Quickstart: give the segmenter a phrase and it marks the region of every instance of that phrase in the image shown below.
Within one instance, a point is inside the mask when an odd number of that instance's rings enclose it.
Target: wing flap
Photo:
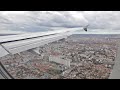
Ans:
[[[0,44],[0,57],[2,57],[8,54],[9,54]]]

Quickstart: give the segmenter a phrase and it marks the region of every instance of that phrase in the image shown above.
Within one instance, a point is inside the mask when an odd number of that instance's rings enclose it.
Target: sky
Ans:
[[[69,28],[78,28],[82,26],[85,26],[89,24],[88,31],[89,32],[80,31],[75,33],[86,34],[120,34],[120,11],[0,11],[0,33],[18,33],[35,32],[40,32],[60,29]]]

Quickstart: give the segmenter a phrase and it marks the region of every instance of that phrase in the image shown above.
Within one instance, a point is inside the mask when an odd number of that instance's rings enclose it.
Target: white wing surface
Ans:
[[[8,54],[14,54],[27,50],[41,46],[45,44],[49,44],[48,43],[56,41],[60,39],[65,38],[70,35],[75,31],[78,30],[78,28],[71,28],[73,29],[58,30],[51,31],[47,32],[33,33],[23,34],[19,35],[7,36],[1,36],[0,39],[0,57],[2,57]],[[80,30],[80,27],[79,29]]]

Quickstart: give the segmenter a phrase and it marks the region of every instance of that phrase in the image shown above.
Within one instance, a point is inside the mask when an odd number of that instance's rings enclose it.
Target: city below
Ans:
[[[63,39],[47,44],[43,46],[38,47],[39,49],[39,53],[37,53],[32,50],[28,50],[17,54],[11,55],[7,55],[3,57],[0,58],[1,63],[2,63],[8,72],[16,79],[108,79],[115,64],[115,59],[117,55],[118,45],[119,40],[120,42],[120,36],[118,33],[117,35],[111,34],[106,34],[108,35],[102,34],[75,34]]]

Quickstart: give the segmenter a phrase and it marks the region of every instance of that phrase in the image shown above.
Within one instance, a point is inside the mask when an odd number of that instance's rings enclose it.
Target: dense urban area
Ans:
[[[79,35],[72,35],[65,39],[61,39],[61,40],[44,45],[39,47],[39,54],[37,53],[32,50],[25,51],[14,55],[8,55],[1,58],[0,59],[1,62],[12,76],[17,79],[108,79],[115,62],[115,58],[117,54],[117,43],[119,40],[119,38],[114,38],[114,36],[104,35],[81,35],[77,34]]]

